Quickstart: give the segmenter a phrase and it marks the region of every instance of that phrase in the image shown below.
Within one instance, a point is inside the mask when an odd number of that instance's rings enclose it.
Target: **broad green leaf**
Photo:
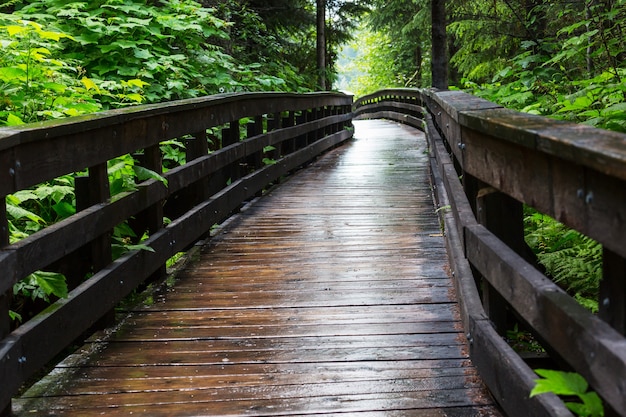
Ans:
[[[129,93],[131,94],[127,94],[123,95],[123,97],[128,99],[129,100],[139,103],[143,102],[144,98],[141,94],[135,93]]]
[[[28,27],[22,26],[10,25],[12,26],[6,26],[7,31],[9,35],[10,36],[14,36],[18,34],[22,34],[28,31],[29,29]]]
[[[59,94],[63,94],[67,89],[67,86],[63,84],[52,82],[48,82],[43,84],[44,87]]]
[[[22,81],[26,81],[27,74],[25,70],[17,67],[4,67],[0,69],[0,79],[9,82],[17,80]]]
[[[150,179],[154,179],[161,182],[167,187],[167,179],[154,171],[141,166],[133,166],[133,169],[139,181],[144,181]]]
[[[621,113],[626,111],[626,102],[622,102],[624,103],[620,103],[614,104],[602,110],[601,114],[604,115],[615,112],[619,112]]]
[[[536,384],[530,394],[530,397],[540,394],[551,392],[557,395],[578,395],[583,394],[587,391],[588,385],[585,379],[580,375],[576,373],[558,371],[541,369],[536,369],[535,372],[545,378],[535,380]]]
[[[13,194],[8,196],[7,199],[15,205],[19,204],[25,201],[32,200],[37,200],[40,198],[39,197],[34,191],[30,190],[20,190]],[[8,199],[10,198],[11,200]]]
[[[12,321],[15,321],[22,322],[22,316],[18,313],[12,310],[9,310],[9,316]]]
[[[48,39],[56,41],[58,41],[63,38],[73,39],[71,36],[64,33],[55,32],[49,31],[40,31],[38,33],[42,39]]]
[[[13,114],[9,114],[7,118],[7,125],[10,126],[22,125],[26,123],[23,121],[17,116]]]
[[[142,250],[155,253],[154,252],[156,251],[153,248],[144,244],[136,244],[132,245],[128,245],[125,247],[129,250]]]
[[[87,90],[94,90],[99,93],[99,89],[95,82],[90,79],[86,77],[83,77],[81,80],[82,84],[84,85]]]
[[[136,47],[138,43],[134,40],[127,40],[121,39],[112,43],[112,45],[118,46],[123,49],[128,49]]]
[[[74,214],[75,214],[76,210],[74,206],[68,202],[62,201],[52,206],[53,210],[59,215],[59,217],[63,219],[69,217]]]
[[[68,294],[68,290],[65,277],[64,275],[58,273],[39,271],[32,274],[40,288],[42,288],[47,295],[54,295],[60,298],[66,298]]]
[[[67,115],[72,117],[73,116],[77,116],[81,114],[81,112],[76,109],[72,108],[68,108],[70,109],[65,109],[63,113]]]
[[[127,81],[127,82],[129,86],[135,86],[141,88],[150,85],[149,83],[145,82],[140,79],[131,79]]]
[[[74,191],[73,187],[69,186],[59,185],[41,185],[34,190],[34,193],[41,199],[49,198],[56,203],[60,202],[62,200],[67,196],[74,196]]]
[[[9,216],[15,220],[20,220],[18,219],[26,218],[37,223],[44,224],[45,222],[43,218],[36,214],[21,207],[12,205],[7,205],[7,208],[6,208],[8,216]]]
[[[91,113],[95,112],[101,109],[100,105],[96,103],[86,102],[76,102],[70,104],[68,109],[67,109],[66,113],[70,115],[77,115]],[[70,110],[73,114],[69,113]]]
[[[578,396],[583,402],[587,411],[588,411],[590,416],[597,417],[604,416],[604,408],[603,403],[599,396],[594,392],[589,392]]]
[[[137,58],[142,59],[146,59],[153,58],[154,56],[149,50],[145,49],[140,49],[136,48],[135,50],[134,48],[134,56]]]
[[[20,200],[18,197],[12,194],[10,194],[6,196],[6,204],[13,205],[19,205],[21,201]]]

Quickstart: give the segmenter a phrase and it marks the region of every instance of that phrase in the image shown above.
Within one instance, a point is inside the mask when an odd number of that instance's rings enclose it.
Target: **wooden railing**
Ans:
[[[22,384],[100,319],[109,315],[115,305],[137,287],[164,273],[166,261],[208,233],[213,225],[225,219],[246,201],[259,194],[271,183],[308,162],[324,151],[351,137],[351,96],[331,93],[304,94],[250,93],[222,95],[155,105],[141,106],[58,121],[0,129],[0,198],[68,174],[82,172],[75,180],[77,214],[10,245],[5,202],[0,206],[0,413],[10,413],[10,401]],[[37,270],[55,271],[64,273],[70,287],[69,297],[57,301],[48,308],[12,331],[8,311],[13,285]],[[107,162],[131,153],[140,165],[157,173],[163,173],[160,143],[176,138],[186,143],[186,163],[162,174],[167,181],[150,180],[139,183],[134,190],[110,197]],[[137,236],[150,235],[142,244],[151,250],[134,250],[112,261],[111,231],[127,220]]]
[[[355,118],[386,118],[409,124],[426,131],[430,149],[433,184],[445,225],[451,267],[461,304],[462,315],[472,357],[493,395],[509,416],[572,415],[552,393],[528,398],[537,376],[501,337],[514,319],[530,330],[541,343],[555,365],[582,374],[604,400],[608,415],[626,416],[626,221],[626,135],[516,112],[459,91],[399,90],[381,91],[358,100],[354,109]],[[600,285],[599,315],[592,315],[539,271],[524,241],[523,204],[533,207],[603,244],[603,278]]]

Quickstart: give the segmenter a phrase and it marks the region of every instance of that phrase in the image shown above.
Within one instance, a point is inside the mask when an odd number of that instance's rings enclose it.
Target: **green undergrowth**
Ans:
[[[600,244],[588,237],[570,229],[548,216],[527,207],[525,218],[525,229],[526,241],[537,257],[539,261],[553,281],[564,289],[585,307],[595,313],[598,311],[598,298],[599,284],[602,277],[602,260],[603,252]]]

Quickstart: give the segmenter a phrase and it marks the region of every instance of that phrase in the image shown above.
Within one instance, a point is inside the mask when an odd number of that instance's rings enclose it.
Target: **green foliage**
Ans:
[[[575,231],[568,228],[546,215],[527,209],[527,214],[525,218],[525,236],[527,244],[532,248],[541,264],[545,267],[548,275],[558,284],[582,304],[593,312],[598,312],[598,295],[599,283],[602,276],[602,246],[593,240]]]
[[[76,198],[74,190],[74,176],[67,175],[37,186],[31,189],[19,191],[6,197],[6,202],[10,242],[13,243],[41,230],[47,226],[69,217],[76,212]],[[21,320],[20,309],[24,299],[51,301],[50,296],[61,298],[67,297],[68,290],[65,277],[61,274],[54,272],[37,271],[15,284],[13,290],[15,296],[13,309],[10,313],[12,320]],[[138,165],[132,156],[126,155],[109,161],[108,172],[111,194],[115,195],[135,190],[137,181],[154,180],[160,181],[167,187],[167,180],[157,173]],[[151,247],[135,242],[137,237],[126,222],[115,227],[112,238],[112,250],[114,259],[131,250],[144,250],[153,251]]]
[[[516,18],[510,2],[496,1],[487,3],[474,0],[457,3],[451,10],[451,21],[448,26],[448,33],[454,43],[453,52],[450,61],[451,65],[467,80],[478,82],[490,80],[496,72],[500,71],[506,64],[506,60],[514,55],[519,46],[520,39],[525,34],[524,29]]]
[[[72,61],[59,57],[59,42],[64,39],[72,41],[71,35],[51,29],[33,21],[21,19],[20,16],[0,14],[0,124],[15,125],[51,118],[83,114],[99,110],[100,106],[87,87],[80,82],[78,70]]]
[[[263,158],[262,161],[264,165],[273,165],[277,163],[275,159],[268,156]],[[265,154],[269,154],[269,155],[273,154],[276,149],[274,146],[268,145],[263,148],[263,153]]]
[[[545,351],[543,348],[536,340],[529,331],[520,330],[518,324],[516,324],[512,330],[507,330],[506,335],[506,340],[509,345],[517,352],[535,352],[540,353]]]
[[[343,51],[350,54],[344,59],[340,59],[339,64],[345,66],[340,66],[339,70],[343,78],[339,88],[348,90],[357,96],[362,96],[378,91],[382,87],[401,87],[405,85],[407,75],[402,69],[394,65],[394,59],[401,45],[394,43],[388,34],[381,32],[375,32],[363,27],[359,32],[357,39],[348,44],[348,49]]]
[[[490,83],[480,84],[468,77],[463,80],[465,86],[475,94],[517,110],[618,131],[626,132],[626,85],[623,81],[626,73],[622,28],[626,22],[626,0],[617,0],[610,8],[603,2],[555,4],[548,2],[538,2],[528,15],[516,14],[518,19],[523,16],[529,19],[525,24],[526,35],[520,37],[519,48],[514,50],[510,57],[504,66],[491,65],[493,76]],[[594,312],[598,310],[598,287],[602,274],[602,249],[599,244],[538,213],[530,213],[526,218],[526,239],[550,276],[584,306]],[[534,20],[542,25],[529,26]],[[465,35],[456,31],[457,36]]]
[[[64,32],[72,34],[76,42],[64,44],[65,55],[79,60],[86,72],[100,79],[118,82],[138,79],[144,82],[146,100],[150,102],[197,96],[222,88],[230,90],[235,83],[229,72],[229,66],[236,70],[231,58],[208,42],[212,38],[227,38],[226,23],[212,15],[210,9],[203,8],[200,4],[187,0],[163,2],[104,0],[92,2],[68,2],[64,0],[45,0],[28,4],[19,12],[36,16],[41,20],[58,25]]]
[[[361,27],[351,47],[359,52],[356,61],[358,77],[354,77],[354,82],[346,87],[360,96],[385,87],[424,87],[430,85],[430,53],[430,9],[429,2],[421,0],[371,0],[372,11],[365,17],[367,26]]]
[[[626,2],[622,0],[616,2],[613,8],[608,9],[602,4],[588,4],[585,9],[574,3],[563,7],[544,3],[533,10],[547,20],[544,36],[521,41],[516,52],[503,67],[491,66],[493,77],[490,84],[477,85],[468,74],[462,82],[477,94],[512,108],[531,113],[544,115],[560,119],[585,123],[597,127],[626,132],[625,98],[626,86],[623,82],[626,72],[623,53],[624,47],[621,29],[626,21]]]
[[[19,191],[6,197],[7,212],[10,234],[10,241],[14,242],[43,228],[48,224],[54,223],[68,217],[75,212],[75,198],[72,176],[65,176],[41,185],[30,190]]]
[[[553,393],[557,395],[568,396],[573,396],[580,400],[580,402],[566,401],[565,404],[569,410],[579,416],[588,417],[600,417],[604,416],[604,410],[602,402],[599,396],[594,391],[588,391],[588,385],[585,379],[581,375],[574,373],[541,369],[536,369],[535,372],[543,378],[535,380],[536,384],[530,394],[530,398],[544,393]]]

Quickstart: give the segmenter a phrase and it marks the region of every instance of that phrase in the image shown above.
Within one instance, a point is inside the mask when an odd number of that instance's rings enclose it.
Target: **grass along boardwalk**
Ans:
[[[325,155],[246,208],[200,248],[194,259],[177,275],[175,285],[165,286],[154,295],[152,303],[134,308],[111,335],[97,334],[13,404],[18,416],[275,416],[282,415],[433,416],[495,416],[500,415],[469,360],[452,284],[448,276],[445,247],[432,201],[423,133],[386,121],[356,121],[355,139]]]

